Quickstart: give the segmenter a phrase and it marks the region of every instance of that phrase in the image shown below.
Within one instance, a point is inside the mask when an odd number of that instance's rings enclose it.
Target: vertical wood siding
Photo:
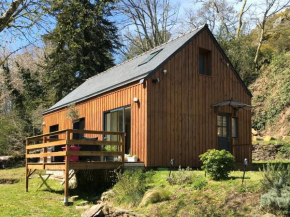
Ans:
[[[146,130],[147,126],[146,118],[147,108],[147,95],[146,88],[143,87],[143,84],[134,84],[112,91],[109,93],[98,96],[86,101],[80,103],[75,106],[79,110],[80,118],[85,118],[85,130],[103,130],[103,122],[104,112],[110,110],[124,106],[131,105],[131,154],[137,155],[141,161],[147,164],[146,148],[147,138]],[[43,127],[43,133],[49,133],[49,127],[53,125],[59,124],[59,130],[68,129],[72,129],[72,124],[70,120],[66,118],[67,109],[63,109],[44,115],[43,120],[46,123]],[[133,102],[134,97],[138,98],[140,103],[138,104]],[[102,135],[98,135],[98,139],[102,140]],[[91,135],[85,135],[88,136],[93,136]]]
[[[148,131],[147,136],[147,140],[148,166],[169,166],[170,159],[175,159],[175,165],[197,167],[202,166],[198,156],[203,153],[208,149],[218,148],[217,133],[217,114],[211,106],[217,103],[230,99],[244,103],[251,104],[251,99],[233,72],[212,40],[207,31],[202,31],[199,35],[168,60],[148,81],[148,100],[147,127]],[[238,131],[239,139],[234,141],[235,144],[243,145],[232,150],[238,163],[246,157],[251,160],[251,146],[246,146],[251,144],[251,115],[250,111],[240,110],[236,112],[230,107],[218,108],[218,112],[227,113],[238,118]],[[199,48],[203,48],[211,51],[211,68],[212,76],[198,75],[198,60]],[[160,78],[160,82],[153,85],[151,79]],[[167,69],[167,74],[163,75],[163,69]]]

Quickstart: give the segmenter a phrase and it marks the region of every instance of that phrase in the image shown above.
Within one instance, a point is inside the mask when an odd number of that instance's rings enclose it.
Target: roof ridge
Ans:
[[[197,31],[196,30],[204,27],[208,25],[206,24],[203,25],[198,27],[197,27],[186,32],[175,37],[176,38],[171,39],[166,42],[155,47],[136,56],[130,59],[128,59],[120,63],[115,65],[116,66],[111,67],[106,70],[95,75],[85,80],[89,80],[97,76],[107,72],[117,67],[129,62],[135,59],[148,53],[153,51],[153,50],[165,45],[182,37],[193,32],[193,31]]]

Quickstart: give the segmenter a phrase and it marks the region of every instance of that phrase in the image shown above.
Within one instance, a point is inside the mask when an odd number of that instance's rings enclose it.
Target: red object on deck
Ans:
[[[69,162],[78,162],[79,160],[79,156],[70,156],[69,160],[71,161]],[[80,151],[81,147],[73,146],[71,146],[70,149],[70,151]],[[62,147],[63,151],[67,150],[66,149],[66,147]]]

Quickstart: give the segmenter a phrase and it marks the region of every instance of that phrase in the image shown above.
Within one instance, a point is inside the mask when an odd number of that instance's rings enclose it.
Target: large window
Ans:
[[[234,138],[238,138],[238,119],[233,117],[232,120],[232,137]]]
[[[209,50],[201,49],[200,47],[199,52],[199,66],[198,71],[199,69],[198,73],[202,75],[212,76],[211,75],[211,52]]]

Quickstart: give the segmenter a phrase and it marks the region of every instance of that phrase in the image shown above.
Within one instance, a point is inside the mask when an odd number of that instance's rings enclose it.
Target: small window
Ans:
[[[232,118],[232,137],[234,138],[238,138],[238,119],[236,118]]]
[[[53,125],[51,126],[50,127],[49,133],[50,131],[50,133],[54,132],[59,131],[59,125]],[[50,136],[50,139],[58,139],[58,135],[54,135],[56,136]]]
[[[140,66],[147,63],[152,59],[159,53],[163,50],[161,49],[159,50],[158,50],[150,54],[143,62],[138,65],[139,66]]]
[[[199,67],[198,65],[199,74],[204,75],[211,76],[211,52],[209,50],[201,49],[200,47],[199,52]]]

